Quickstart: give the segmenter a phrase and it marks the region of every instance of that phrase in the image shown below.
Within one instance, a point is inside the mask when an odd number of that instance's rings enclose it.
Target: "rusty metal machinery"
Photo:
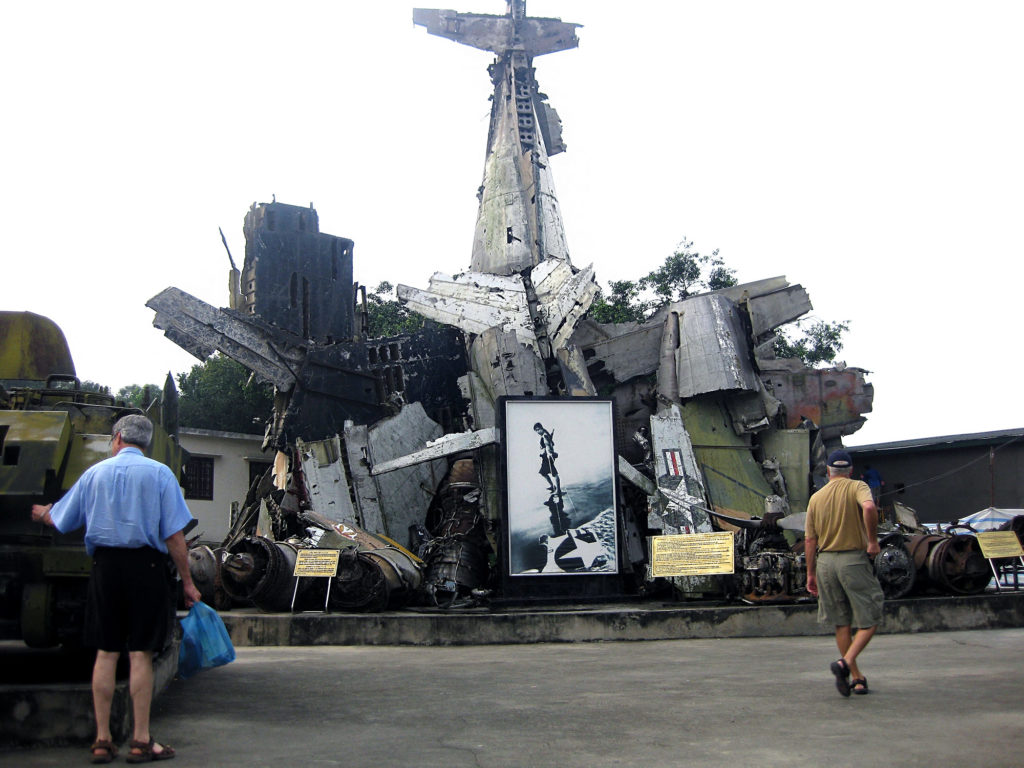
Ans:
[[[243,603],[251,603],[262,610],[276,612],[289,610],[296,587],[296,578],[293,574],[298,548],[289,543],[272,541],[261,536],[248,536],[230,547],[221,565],[221,576],[225,590],[230,597]],[[302,583],[300,589],[307,587],[309,583]]]
[[[912,591],[916,581],[916,568],[912,557],[905,544],[904,537],[897,532],[880,537],[880,551],[874,561],[874,570],[886,599],[898,599],[907,595]]]
[[[476,468],[473,459],[459,459],[454,462],[448,477],[439,492],[432,511],[438,515],[439,521],[431,527],[436,535],[421,547],[420,554],[425,563],[423,590],[436,607],[449,607],[487,585],[489,574],[489,557],[491,550],[486,534],[486,522],[480,508],[481,494],[476,476]]]

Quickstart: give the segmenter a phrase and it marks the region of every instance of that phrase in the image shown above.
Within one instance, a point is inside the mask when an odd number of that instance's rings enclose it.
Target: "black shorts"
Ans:
[[[149,547],[135,549],[113,548],[97,548],[93,556],[83,636],[84,645],[106,651],[159,651],[165,647],[173,624],[174,610],[172,587],[167,555]]]

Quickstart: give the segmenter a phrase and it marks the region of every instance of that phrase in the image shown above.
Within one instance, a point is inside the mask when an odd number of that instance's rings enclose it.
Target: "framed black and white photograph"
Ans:
[[[618,573],[618,531],[616,499],[613,401],[585,398],[553,400],[508,398],[502,404],[508,576],[546,576]]]

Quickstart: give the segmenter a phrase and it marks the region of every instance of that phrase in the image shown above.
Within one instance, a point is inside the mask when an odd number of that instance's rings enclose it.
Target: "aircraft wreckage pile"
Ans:
[[[353,241],[319,232],[316,210],[277,203],[254,205],[245,218],[246,251],[240,272],[232,261],[229,308],[217,309],[171,287],[147,302],[167,337],[202,360],[217,350],[243,364],[277,389],[264,447],[277,453],[273,470],[252,487],[222,547],[191,549],[194,576],[210,602],[222,608],[238,600],[272,611],[324,606],[334,610],[376,610],[413,601],[446,607],[480,599],[529,600],[613,597],[663,592],[669,582],[680,594],[767,600],[805,595],[802,545],[782,533],[798,524],[828,451],[863,424],[874,394],[859,368],[814,369],[773,355],[774,330],[812,309],[806,290],[777,276],[673,303],[644,323],[601,325],[586,317],[598,288],[592,268],[577,269],[570,260],[548,157],[563,150],[560,121],[536,82],[533,58],[577,46],[576,24],[526,16],[524,2],[511,0],[504,17],[417,8],[413,20],[428,32],[495,53],[489,72],[494,88],[483,180],[470,271],[452,276],[436,273],[426,289],[399,285],[398,298],[431,321],[421,332],[368,339],[364,290],[353,283]],[[887,536],[878,571],[890,595],[906,594],[915,585],[978,592],[977,560],[959,544],[900,527]],[[653,578],[649,565],[649,536],[735,530],[735,576]],[[308,548],[341,550],[334,579],[295,579],[296,553]],[[957,549],[930,561],[929,552]]]

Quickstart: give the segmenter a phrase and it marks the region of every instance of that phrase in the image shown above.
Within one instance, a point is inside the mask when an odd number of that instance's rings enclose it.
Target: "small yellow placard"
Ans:
[[[297,552],[296,561],[293,576],[298,577],[332,577],[336,575],[338,565],[340,550],[316,549],[302,549]]]
[[[734,545],[732,532],[703,533],[657,536],[651,538],[651,574],[655,577],[693,576],[734,573]]]
[[[1024,550],[1014,530],[1002,531],[978,532],[976,536],[984,558],[993,558],[1016,557],[1024,556]]]

